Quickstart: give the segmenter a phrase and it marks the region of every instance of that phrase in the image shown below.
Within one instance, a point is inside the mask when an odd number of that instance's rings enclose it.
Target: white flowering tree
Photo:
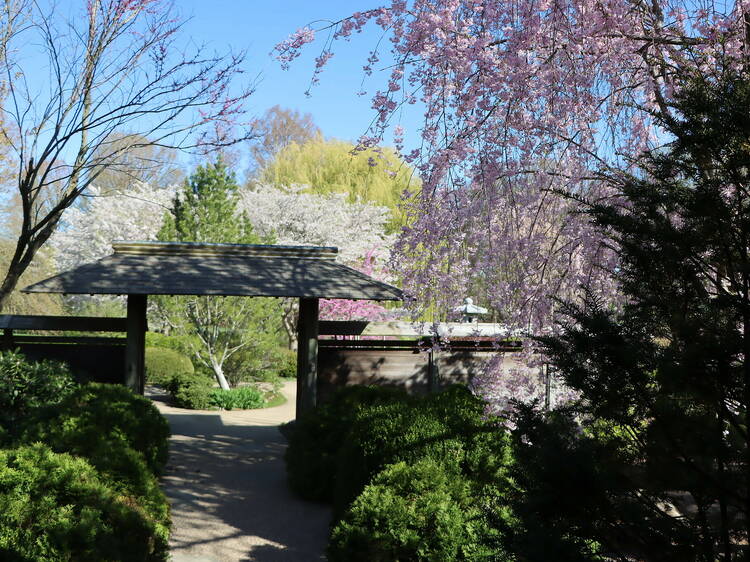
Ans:
[[[386,234],[386,228],[393,214],[388,207],[362,202],[350,202],[346,193],[317,194],[306,192],[306,186],[279,188],[266,185],[255,185],[241,192],[240,210],[246,213],[257,233],[263,236],[274,235],[279,244],[299,245],[303,244],[339,247],[339,261],[386,281],[388,274],[386,266],[395,236]],[[357,319],[382,320],[388,317],[386,309],[374,303],[363,301],[323,301],[321,303],[321,317],[329,319]],[[284,303],[284,326],[292,348],[296,345],[296,299],[286,299]]]
[[[92,195],[89,199],[89,203],[85,208],[71,207],[65,210],[62,217],[61,226],[50,238],[50,244],[55,250],[55,258],[58,269],[64,271],[101,258],[112,252],[112,242],[116,240],[155,240],[166,211],[170,210],[175,196],[176,186],[158,188],[144,182],[135,182],[127,190],[103,193],[97,188],[90,188]]]
[[[63,214],[60,226],[51,237],[49,243],[54,252],[55,263],[59,271],[64,271],[101,258],[112,252],[112,242],[116,240],[154,240],[162,224],[165,213],[170,209],[176,192],[176,186],[155,187],[147,183],[135,182],[125,190],[103,193],[98,187],[90,188],[91,196],[87,205],[83,207],[69,207]]]

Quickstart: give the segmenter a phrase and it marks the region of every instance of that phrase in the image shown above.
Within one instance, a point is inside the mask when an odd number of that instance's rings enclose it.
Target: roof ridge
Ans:
[[[261,257],[293,257],[335,260],[338,253],[338,247],[277,245],[265,244],[204,243],[190,242],[134,241],[114,241],[112,245],[115,254],[136,255],[161,255],[165,254],[196,255],[235,255]]]

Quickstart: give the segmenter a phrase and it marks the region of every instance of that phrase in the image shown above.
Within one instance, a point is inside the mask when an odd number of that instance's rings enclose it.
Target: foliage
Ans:
[[[630,1],[626,0],[516,3],[499,0],[407,0],[385,2],[342,18],[322,19],[297,31],[277,46],[277,56],[286,68],[317,35],[321,49],[315,64],[313,83],[328,64],[335,64],[334,53],[367,28],[376,28],[377,46],[372,44],[363,68],[374,111],[371,128],[359,140],[364,147],[375,146],[392,134],[404,160],[417,168],[424,182],[418,198],[406,209],[407,225],[394,249],[394,273],[403,279],[416,313],[430,320],[444,320],[464,295],[475,296],[480,304],[491,307],[504,324],[537,334],[554,327],[555,297],[582,302],[578,284],[585,283],[605,301],[619,301],[617,284],[609,277],[618,265],[603,236],[587,221],[579,202],[618,195],[602,175],[620,168],[633,170],[638,153],[674,136],[669,123],[679,112],[671,104],[688,75],[711,83],[725,68],[747,68],[750,47],[745,2],[699,3],[683,0]],[[507,398],[517,389],[496,370],[489,386]],[[419,120],[410,132],[401,125]]]
[[[110,560],[167,560],[167,537],[130,498],[113,492],[86,461],[66,454],[55,454],[40,443],[15,449],[0,450],[0,558],[16,560],[76,560],[87,561]]]
[[[338,451],[344,442],[359,409],[372,405],[395,402],[400,403],[411,401],[404,392],[393,388],[370,386],[351,386],[340,389],[327,400],[316,408],[304,413],[295,421],[288,434],[288,447],[285,454],[285,458],[289,484],[293,491],[303,498],[310,500],[332,502],[334,497],[334,492]]]
[[[471,484],[463,475],[433,459],[425,458],[411,464],[401,462],[390,465],[377,475],[357,498],[344,517],[333,529],[327,553],[330,561],[368,560],[377,561],[404,560],[512,560],[498,551],[487,548],[487,536],[493,534],[476,503]]]
[[[135,394],[124,386],[96,383],[88,383],[77,388],[59,403],[38,410],[33,418],[37,436],[54,435],[53,442],[66,439],[65,435],[71,431],[71,439],[78,439],[81,431],[122,436],[128,445],[143,456],[149,469],[156,474],[161,474],[168,456],[167,443],[169,428],[167,423],[150,400]]]
[[[128,184],[124,190],[106,191],[102,188],[91,186],[85,207],[71,207],[65,210],[61,219],[62,227],[51,236],[49,243],[54,251],[58,270],[64,271],[92,262],[112,253],[112,242],[119,240],[155,240],[164,218],[165,211],[169,209],[175,196],[176,185],[163,186],[134,181]]]
[[[412,464],[423,458],[431,458],[442,463],[452,470],[458,471],[465,458],[465,447],[459,431],[471,431],[468,427],[455,432],[445,423],[445,418],[430,407],[427,398],[423,403],[419,405],[400,402],[381,404],[359,409],[345,440],[338,453],[334,497],[334,511],[340,515],[361,492],[373,476],[390,464],[402,461]]]
[[[274,384],[278,382],[278,371],[284,359],[286,350],[279,347],[279,336],[275,331],[268,331],[262,326],[255,325],[250,328],[256,331],[247,340],[247,344],[227,358],[224,369],[228,381],[233,388],[244,382],[265,382]]]
[[[169,2],[158,0],[112,1],[95,0],[88,2],[83,13],[78,10],[57,10],[53,5],[22,0],[5,4],[2,16],[5,31],[0,39],[2,75],[12,77],[13,86],[5,89],[1,138],[11,139],[12,159],[17,167],[14,185],[23,202],[21,227],[14,252],[0,287],[0,310],[39,250],[57,228],[63,212],[82,199],[108,165],[117,166],[123,154],[154,145],[187,149],[222,147],[250,137],[250,132],[237,129],[239,139],[228,138],[227,132],[244,112],[243,104],[252,91],[248,88],[236,89],[235,80],[241,71],[243,55],[206,53],[201,47],[183,48],[178,37],[185,20],[176,15]]]
[[[208,378],[198,373],[193,374],[179,373],[171,376],[166,385],[166,388],[170,393],[179,407],[191,409],[208,409],[212,406],[211,399],[213,387],[212,381]]]
[[[147,383],[165,385],[172,375],[176,373],[194,374],[194,366],[188,357],[176,351],[167,348],[151,347],[145,347],[145,374]]]
[[[63,363],[47,360],[36,362],[29,361],[19,351],[0,351],[0,426],[4,426],[6,430],[14,430],[18,423],[34,409],[44,405],[54,405],[64,400],[75,389],[75,381],[67,366]]]
[[[405,190],[418,188],[418,183],[411,168],[405,164],[392,149],[377,147],[359,151],[350,143],[318,137],[301,144],[292,143],[279,151],[275,157],[260,173],[260,181],[278,188],[290,186],[304,186],[306,192],[322,195],[335,193],[346,194],[350,203],[368,202],[387,207],[392,211],[388,229],[392,232],[403,224],[402,214],[399,207]]]
[[[520,440],[556,448],[562,463],[572,461],[586,470],[553,474],[540,468],[549,453],[541,445],[519,453],[525,493],[516,509],[530,533],[541,534],[539,516],[551,540],[581,546],[593,541],[613,556],[651,558],[667,550],[680,559],[709,560],[739,558],[739,546],[747,541],[750,494],[747,423],[750,406],[750,384],[746,350],[750,336],[749,299],[750,267],[746,241],[750,233],[747,168],[750,164],[750,120],[746,109],[750,101],[750,83],[727,67],[719,80],[687,76],[671,105],[672,118],[661,121],[675,140],[639,158],[638,173],[614,172],[608,178],[621,194],[620,200],[593,202],[588,210],[595,223],[609,235],[621,258],[618,280],[626,300],[620,311],[608,310],[590,293],[581,305],[566,305],[561,336],[541,339],[567,384],[581,393],[583,399],[567,416],[566,423],[574,428],[560,433],[550,422],[527,413]],[[587,490],[586,515],[569,501],[555,505],[559,517],[551,529],[546,516],[552,487]],[[575,418],[592,425],[585,433],[575,432]],[[579,480],[583,472],[596,476],[592,483]]]
[[[279,377],[286,378],[295,379],[297,375],[297,354],[294,350],[282,349],[279,355],[278,370],[277,372]]]
[[[278,346],[278,341],[273,341],[280,330],[280,315],[272,299],[233,297],[164,297],[156,300],[166,323],[179,333],[197,336],[201,345],[194,350],[195,356],[207,368],[212,370],[220,386],[227,391],[229,387],[224,371],[224,364],[229,357],[244,347],[255,346],[259,357],[267,350]],[[220,160],[211,165],[201,166],[188,178],[173,204],[172,215],[167,215],[158,236],[159,240],[168,241],[224,243],[269,243],[272,239],[259,237],[254,231],[251,223],[238,207],[238,186],[232,174]]]
[[[144,454],[134,449],[128,436],[119,428],[111,428],[94,425],[102,417],[82,416],[70,411],[69,404],[63,403],[56,417],[34,416],[23,424],[23,430],[17,442],[22,443],[43,443],[56,453],[65,453],[84,458],[98,473],[105,484],[113,491],[133,499],[153,524],[155,530],[165,541],[168,536],[170,524],[168,501],[159,485],[154,467],[147,465]],[[163,442],[162,449],[167,447],[167,434],[155,428]],[[147,431],[146,427],[140,427],[140,431]]]
[[[210,400],[212,405],[224,410],[243,409],[254,409],[266,407],[266,401],[263,392],[257,388],[252,386],[243,386],[228,390],[214,389],[211,394]]]

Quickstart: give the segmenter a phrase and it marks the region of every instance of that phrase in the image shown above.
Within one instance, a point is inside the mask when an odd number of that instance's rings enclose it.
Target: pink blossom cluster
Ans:
[[[424,182],[419,197],[407,201],[409,219],[396,247],[393,267],[420,312],[436,311],[438,320],[469,294],[490,306],[503,324],[535,333],[551,327],[555,313],[555,298],[575,299],[584,284],[603,297],[616,302],[616,285],[609,274],[616,265],[616,257],[581,213],[577,201],[613,196],[600,180],[602,172],[630,166],[632,157],[666,139],[653,120],[654,113],[669,114],[669,102],[685,77],[715,72],[719,56],[742,63],[749,51],[744,32],[750,0],[723,3],[664,0],[397,0],[365,12],[360,12],[332,24],[333,40],[349,38],[369,25],[380,27],[390,43],[389,71],[371,100],[376,116],[361,144],[376,145],[390,128],[397,126],[402,110],[422,112],[421,147],[404,147],[400,128],[393,131],[404,160],[416,165]],[[370,75],[384,56],[376,47],[362,67]],[[296,47],[283,50],[286,62],[300,50]]]

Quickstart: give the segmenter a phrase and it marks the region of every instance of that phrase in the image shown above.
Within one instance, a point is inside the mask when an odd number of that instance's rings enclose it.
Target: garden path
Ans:
[[[297,499],[288,488],[283,458],[286,442],[277,425],[294,419],[296,382],[286,382],[282,391],[289,401],[279,407],[242,411],[193,411],[168,406],[158,389],[147,388],[147,392],[171,426],[170,458],[161,484],[171,503],[173,527],[170,545],[173,562],[213,562],[236,561],[287,562],[323,560],[331,513],[327,506]]]

